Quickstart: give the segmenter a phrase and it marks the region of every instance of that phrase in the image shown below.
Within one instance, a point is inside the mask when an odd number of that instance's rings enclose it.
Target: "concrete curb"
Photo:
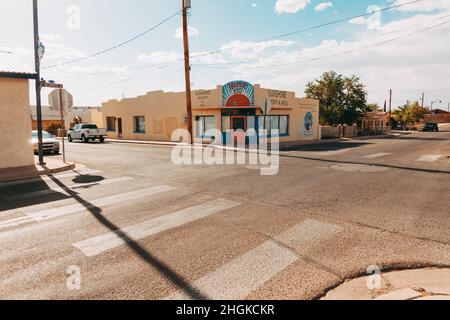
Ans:
[[[423,268],[421,269],[410,269],[398,271],[382,272],[378,275],[364,276],[347,281],[335,288],[329,291],[326,295],[322,297],[322,300],[450,300],[450,268]]]
[[[26,180],[36,178],[42,176],[61,173],[73,170],[77,167],[75,163],[68,163],[63,166],[51,169],[40,166],[39,165],[27,167],[28,168],[24,170],[20,168],[19,173],[17,169],[12,169],[7,173],[0,174],[0,183],[6,183],[15,181]],[[36,167],[39,167],[43,169],[37,169]]]

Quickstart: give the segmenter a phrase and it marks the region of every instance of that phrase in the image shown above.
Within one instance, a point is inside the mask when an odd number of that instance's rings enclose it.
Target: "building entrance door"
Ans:
[[[231,119],[231,127],[234,131],[234,139],[233,139],[235,143],[239,141],[243,141],[244,145],[246,142],[246,137],[245,139],[247,127],[247,117],[245,116],[232,116]],[[239,131],[239,132],[236,131],[240,130]]]
[[[121,138],[122,138],[122,118],[118,118],[118,137]]]

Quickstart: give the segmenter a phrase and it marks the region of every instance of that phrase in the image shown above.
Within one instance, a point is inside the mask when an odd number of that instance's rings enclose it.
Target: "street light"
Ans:
[[[434,103],[441,103],[443,102],[439,99],[437,100],[431,101],[430,114],[431,123],[433,120],[433,107]]]

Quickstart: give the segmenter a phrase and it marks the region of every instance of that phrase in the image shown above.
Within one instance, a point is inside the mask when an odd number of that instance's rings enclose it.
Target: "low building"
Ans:
[[[230,129],[246,131],[250,129],[256,129],[279,130],[280,142],[290,142],[319,139],[319,101],[315,100],[296,97],[294,92],[267,89],[244,81],[233,81],[225,85],[218,85],[215,89],[207,90],[193,90],[192,95],[193,123],[196,140],[212,138],[207,136],[207,129],[218,129],[222,134],[225,143],[232,138],[228,135]],[[103,122],[106,126],[108,131],[108,137],[117,139],[138,140],[171,141],[174,130],[187,127],[186,102],[185,92],[172,92],[154,91],[142,96],[120,100],[112,100],[102,104]],[[263,115],[266,101],[269,109],[267,116]]]
[[[94,123],[99,127],[103,127],[102,115],[100,107],[74,106],[69,110],[64,112],[64,124],[66,129],[72,128],[75,124],[82,123]],[[42,116],[43,130],[47,131],[53,134],[56,134],[58,128],[62,127],[61,115],[59,110],[55,110],[48,106],[42,106]],[[37,130],[37,123],[36,106],[31,106],[31,118],[33,130]]]
[[[6,170],[34,166],[35,163],[31,141],[31,121],[29,91],[29,80],[37,78],[35,72],[29,67],[25,65],[14,55],[10,53],[0,52],[0,158],[0,170]]]
[[[428,122],[437,123],[450,123],[450,112],[444,110],[438,109],[434,109],[432,112],[432,114],[426,114],[424,117],[424,123],[430,123]]]
[[[361,114],[358,118],[357,126],[359,135],[382,134],[387,134],[390,130],[390,126],[389,122],[390,116],[388,112],[378,111],[374,111]]]

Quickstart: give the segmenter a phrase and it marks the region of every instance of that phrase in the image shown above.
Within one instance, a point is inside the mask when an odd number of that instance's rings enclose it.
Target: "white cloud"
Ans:
[[[159,51],[148,54],[141,54],[138,56],[138,60],[144,62],[154,64],[160,64],[169,63],[182,62],[184,58],[183,54],[173,51]],[[191,63],[214,64],[220,64],[228,62],[222,55],[218,54],[210,54],[207,52],[191,52]]]
[[[425,0],[427,1],[422,1],[408,5],[397,8],[396,10],[400,11],[409,12],[431,12],[437,10],[450,10],[450,1],[448,0]],[[392,5],[397,5],[405,3],[404,0],[394,0]]]
[[[366,25],[367,21],[366,22],[366,18],[362,17],[356,17],[358,18],[354,18],[350,20],[349,21],[350,24],[361,25]]]
[[[361,77],[362,81],[366,84],[369,95],[369,101],[383,104],[390,89],[394,89],[394,105],[399,105],[407,100],[418,99],[423,89],[429,99],[450,99],[450,79],[447,74],[450,69],[450,47],[441,44],[450,42],[450,24],[423,32],[392,42],[388,45],[374,45],[376,44],[438,24],[435,20],[444,14],[434,15],[416,15],[409,18],[395,21],[382,26],[379,30],[365,30],[360,40],[354,41],[341,42],[334,40],[323,41],[319,45],[289,52],[278,52],[260,59],[252,63],[243,63],[230,70],[235,78],[242,78],[268,87],[281,88],[296,91],[298,95],[302,95],[306,83],[317,78],[325,71],[333,70],[346,75],[356,75]],[[424,23],[422,27],[417,27],[417,23]],[[438,91],[444,89],[448,91]]]
[[[149,54],[141,54],[138,56],[138,60],[144,62],[149,63],[153,63],[157,64],[164,63],[176,62],[182,60],[184,56],[180,53],[172,51],[173,52],[161,51],[156,51],[158,52],[153,52]]]
[[[332,2],[325,2],[321,3],[315,7],[315,10],[318,11],[323,11],[327,9],[332,7],[333,6]]]
[[[60,35],[56,34],[40,34],[40,36],[39,37],[42,42],[51,41],[58,41],[62,40],[62,37]]]
[[[277,0],[275,7],[275,12],[280,13],[278,14],[285,13],[297,13],[297,12],[305,9],[311,2],[311,0]]]
[[[191,36],[197,36],[200,34],[199,30],[194,27],[190,26],[188,28],[188,35]],[[182,39],[183,37],[183,28],[179,28],[175,30],[174,37],[177,38]]]
[[[259,57],[263,52],[270,48],[279,47],[287,47],[291,46],[296,43],[295,41],[277,40],[269,40],[271,41],[255,42],[249,42],[233,41],[223,46],[220,48],[228,53],[234,58],[241,59],[255,59]]]

